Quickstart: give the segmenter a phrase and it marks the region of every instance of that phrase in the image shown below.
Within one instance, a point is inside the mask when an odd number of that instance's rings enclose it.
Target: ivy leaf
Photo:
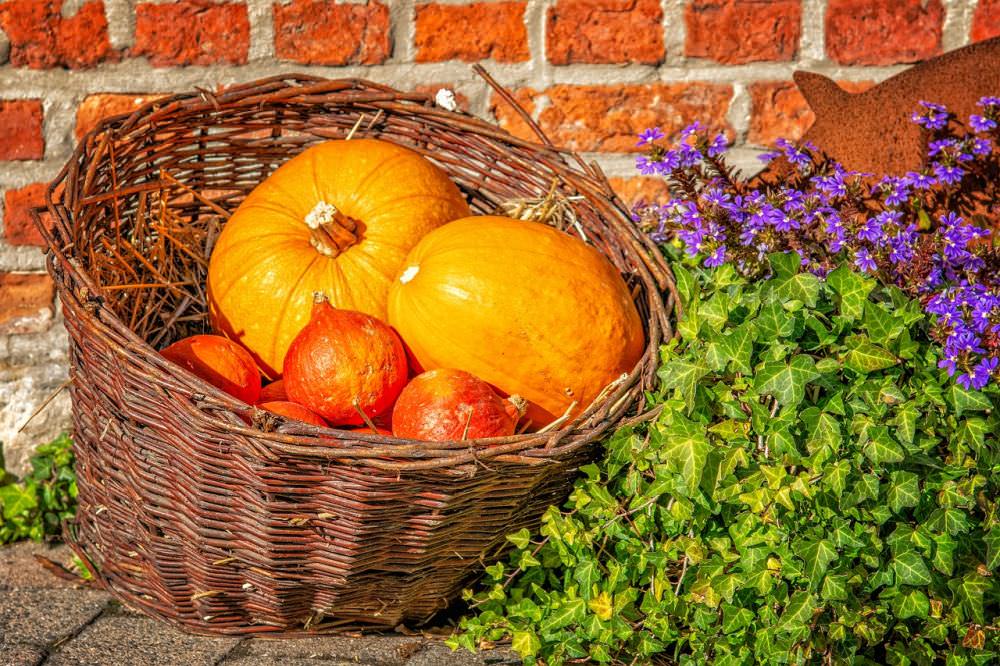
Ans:
[[[922,557],[914,551],[909,551],[900,554],[893,559],[892,566],[898,583],[903,584],[917,586],[923,586],[931,584],[932,580],[930,573]]]
[[[695,279],[691,272],[679,263],[672,265],[672,272],[674,276],[675,284],[681,303],[682,309],[686,312],[699,288]]]
[[[564,601],[562,606],[556,609],[545,619],[541,625],[542,632],[545,633],[576,623],[582,622],[586,614],[586,603],[584,599],[580,598]]]
[[[0,503],[3,507],[3,517],[9,520],[26,514],[31,510],[37,508],[38,504],[35,491],[35,486],[27,483],[24,487],[17,484],[10,484],[0,488]]]
[[[757,333],[753,321],[747,321],[737,327],[728,335],[724,339],[725,350],[735,372],[748,373],[752,371],[750,363],[753,345]]]
[[[777,631],[788,632],[806,628],[816,607],[814,594],[803,591],[799,591],[792,594],[776,626]]]
[[[730,604],[723,604],[722,608],[723,612],[722,631],[726,634],[732,634],[749,626],[754,621],[754,615],[746,608],[734,606]]]
[[[887,350],[871,343],[865,336],[857,336],[849,344],[847,352],[844,357],[844,365],[858,374],[866,374],[897,365],[898,359]]]
[[[660,369],[659,374],[663,388],[668,389],[679,389],[684,399],[689,414],[693,409],[699,380],[709,373],[709,369],[701,360],[692,361],[681,358],[675,358]]]
[[[894,440],[885,427],[881,427],[872,429],[868,443],[864,446],[864,454],[876,465],[897,463],[902,461],[905,457],[905,453],[901,446]]]
[[[918,589],[912,589],[900,596],[897,601],[895,611],[898,618],[903,619],[913,618],[924,619],[928,617],[930,609],[930,603],[925,593]]]
[[[821,595],[824,599],[832,601],[843,601],[848,599],[846,580],[847,576],[842,574],[836,575],[831,574],[825,577],[822,588]]]
[[[883,305],[869,301],[865,303],[863,324],[871,340],[878,345],[889,345],[904,329],[902,322],[893,315]]]
[[[990,410],[993,406],[988,397],[982,391],[969,391],[965,389],[957,383],[953,383],[947,391],[947,397],[952,406],[955,411],[956,418],[961,416],[964,412],[971,411],[983,411]]]
[[[791,336],[795,330],[795,318],[785,311],[779,302],[773,300],[763,306],[755,322],[762,342],[771,342]]]
[[[890,481],[887,493],[887,500],[890,508],[897,513],[903,508],[916,506],[919,502],[919,482],[916,474],[904,471],[893,471],[890,476]]]
[[[537,654],[541,648],[541,642],[536,634],[532,631],[513,631],[511,635],[512,637],[512,647],[517,653],[523,657],[531,657]]]
[[[838,303],[840,315],[850,320],[859,319],[863,313],[868,296],[876,284],[874,280],[867,279],[851,270],[845,263],[827,275],[827,283],[839,297]]]
[[[990,531],[984,536],[984,542],[987,548],[987,552],[985,566],[992,571],[1000,571],[1000,525],[994,525]]]
[[[825,539],[809,542],[801,546],[800,556],[805,564],[804,572],[809,580],[811,589],[816,589],[828,569],[829,565],[837,559],[837,551],[831,542]]]
[[[767,260],[776,278],[786,278],[799,273],[802,267],[801,256],[795,252],[790,252],[784,253],[776,252],[768,255]]]
[[[990,588],[990,584],[987,579],[975,572],[970,572],[960,579],[950,581],[949,585],[955,593],[957,600],[968,618],[979,624],[985,624],[984,598]]]
[[[711,447],[701,426],[677,414],[674,420],[665,430],[666,445],[664,449],[665,460],[672,470],[681,474],[687,488],[689,495],[694,493],[698,486],[705,467],[708,453]]]
[[[599,567],[594,560],[587,559],[576,566],[573,577],[580,587],[580,594],[585,599],[591,599],[593,586],[601,579]]]
[[[755,377],[755,388],[758,392],[773,395],[781,406],[796,406],[803,400],[805,392],[805,386],[820,375],[815,368],[815,363],[811,356],[801,354],[793,357],[790,362],[767,362],[760,367]]]
[[[776,281],[774,287],[775,294],[783,301],[800,301],[810,308],[815,307],[820,290],[820,283],[818,278],[810,273],[798,273]]]
[[[836,417],[826,412],[822,412],[818,417],[816,423],[811,429],[809,438],[806,443],[807,448],[811,454],[827,446],[833,454],[839,449],[842,439],[840,424]]]

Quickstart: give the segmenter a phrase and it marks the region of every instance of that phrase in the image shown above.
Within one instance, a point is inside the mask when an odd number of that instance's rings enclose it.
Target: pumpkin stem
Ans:
[[[312,232],[310,243],[316,250],[325,256],[334,258],[359,242],[359,225],[358,221],[344,214],[333,205],[320,200],[306,216],[304,221]]]

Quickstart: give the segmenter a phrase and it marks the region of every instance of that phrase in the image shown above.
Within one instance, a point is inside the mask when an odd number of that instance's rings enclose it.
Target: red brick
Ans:
[[[748,87],[751,100],[751,112],[747,143],[760,146],[773,146],[777,139],[784,138],[793,141],[800,139],[816,118],[794,83],[781,81],[752,82]],[[850,92],[862,92],[873,86],[875,82],[867,81],[856,82],[848,81],[838,81],[838,85]]]
[[[41,159],[44,155],[45,144],[43,134],[43,108],[40,100],[0,100],[0,160],[26,160]]]
[[[530,56],[524,19],[525,2],[484,2],[464,5],[425,4],[416,6],[414,44],[417,50],[416,62],[432,62],[458,59],[469,62],[485,59],[492,59],[499,62],[520,62],[528,60]]]
[[[39,69],[61,67],[74,69],[92,67],[104,61],[117,59],[118,54],[111,48],[103,2],[98,0],[84,3],[72,18],[64,18],[61,13],[62,0],[11,0],[0,5],[0,26],[10,42],[10,62],[15,66]]]
[[[30,215],[30,209],[37,207],[44,206],[44,193],[48,184],[42,183],[34,183],[18,189],[8,189],[4,195],[4,235],[8,244],[13,245],[24,245],[43,246],[44,242]]]
[[[685,6],[686,39],[685,52],[688,57],[706,58],[723,64],[737,64],[761,61],[791,61],[797,53],[801,34],[801,0],[694,0]]]
[[[328,65],[333,66],[353,64],[379,64],[388,59],[391,53],[389,8],[381,2],[368,2],[364,4],[341,4],[326,0],[293,0],[289,5],[274,3],[275,54],[280,59],[305,64]]]
[[[577,63],[631,63],[658,64],[663,60],[665,52],[663,36],[663,13],[659,0],[560,0],[547,11],[546,50],[549,61],[557,65]]]
[[[630,209],[640,203],[649,203],[662,204],[669,200],[669,191],[665,182],[661,179],[638,176],[636,177],[613,177],[608,179],[612,188],[626,204]]]
[[[143,3],[136,7],[135,45],[130,54],[137,56],[145,56],[154,67],[225,64],[243,64],[247,62],[249,43],[249,23],[246,4],[240,3],[216,3],[209,0],[181,0],[177,2],[162,4]]]
[[[46,274],[12,273],[0,273],[0,334],[27,333],[43,329],[52,316],[53,310],[54,286],[50,277]]]
[[[972,42],[980,41],[994,37],[1000,36],[1000,0],[979,0],[973,17],[970,35]]]
[[[633,152],[642,151],[635,145],[638,133],[652,126],[659,126],[670,139],[676,139],[681,129],[698,119],[711,131],[725,131],[731,140],[733,132],[725,117],[733,94],[729,85],[694,82],[602,86],[590,85],[555,85],[541,92],[525,89],[518,90],[515,95],[556,145],[578,151]],[[526,125],[504,101],[494,96],[491,107],[501,126],[518,136],[534,139]],[[547,104],[538,104],[542,96]]]
[[[75,135],[78,141],[98,124],[103,119],[112,116],[131,112],[148,102],[165,96],[156,94],[136,94],[102,93],[87,96],[77,109]]]
[[[825,35],[827,55],[836,62],[848,65],[888,65],[914,62],[936,56],[942,52],[942,27],[945,13],[940,0],[829,0],[826,14]]]

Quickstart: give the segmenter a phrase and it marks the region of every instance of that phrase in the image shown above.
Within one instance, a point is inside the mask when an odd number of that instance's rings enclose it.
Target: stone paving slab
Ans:
[[[53,547],[27,543],[0,548],[0,666],[386,666],[511,666],[521,663],[511,651],[500,649],[473,654],[463,651],[453,653],[438,639],[397,634],[306,638],[285,640],[258,638],[214,638],[191,635],[118,604],[105,592],[85,588],[54,576],[34,559],[38,553],[56,562],[69,563],[72,553],[64,546]]]

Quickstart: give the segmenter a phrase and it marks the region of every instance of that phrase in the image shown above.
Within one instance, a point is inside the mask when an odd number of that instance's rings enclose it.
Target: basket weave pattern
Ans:
[[[524,142],[476,118],[439,109],[425,94],[403,93],[368,82],[297,76],[266,79],[212,94],[205,91],[158,100],[129,115],[108,120],[87,136],[48,192],[49,268],[56,281],[70,335],[79,508],[68,537],[101,584],[128,604],[197,632],[234,634],[323,632],[424,623],[451,602],[482,566],[505,548],[505,533],[536,524],[546,506],[564,501],[577,468],[593,456],[595,443],[618,424],[651,418],[642,395],[654,382],[659,344],[670,335],[673,284],[660,253],[633,226],[599,170],[547,144]],[[209,247],[228,211],[276,167],[314,142],[349,135],[382,138],[413,148],[441,166],[466,194],[474,211],[488,214],[512,199],[544,196],[554,186],[574,204],[574,230],[608,256],[625,276],[647,325],[648,346],[641,363],[575,420],[554,431],[480,442],[423,443],[316,427],[274,418],[222,393],[159,356],[155,350],[182,336],[208,330],[203,286]],[[154,214],[169,203],[182,224],[168,232]]]

